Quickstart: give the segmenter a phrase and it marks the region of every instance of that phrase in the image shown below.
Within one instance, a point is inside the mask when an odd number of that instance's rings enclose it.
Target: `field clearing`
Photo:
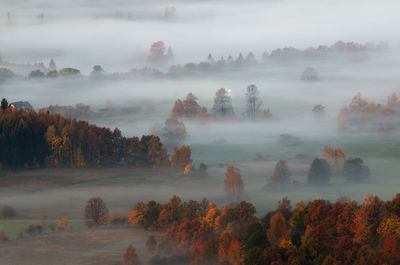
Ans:
[[[10,239],[14,239],[32,223],[53,222],[64,216],[71,220],[69,229],[83,228],[83,210],[88,199],[99,196],[104,200],[112,215],[117,212],[127,216],[136,202],[154,200],[164,204],[175,194],[186,200],[199,200],[206,198],[222,206],[227,204],[224,188],[225,169],[227,165],[233,164],[240,169],[247,194],[247,199],[257,207],[257,216],[262,216],[277,206],[277,201],[286,196],[292,201],[292,205],[301,200],[308,201],[319,198],[335,201],[340,197],[345,196],[360,202],[368,194],[375,194],[384,200],[391,199],[400,191],[400,162],[400,144],[397,133],[380,136],[369,134],[354,135],[328,134],[313,138],[302,137],[303,143],[293,146],[285,146],[277,145],[276,140],[279,134],[256,132],[257,144],[251,138],[248,143],[228,138],[228,144],[212,143],[218,136],[206,138],[210,141],[198,141],[202,131],[192,135],[187,142],[191,147],[195,168],[203,161],[208,165],[208,177],[202,179],[177,175],[174,171],[168,170],[140,169],[130,168],[29,170],[13,172],[3,172],[0,181],[0,204],[8,204],[17,210],[17,219],[0,220],[0,231],[5,231]],[[342,177],[333,177],[329,186],[307,186],[307,174],[311,160],[321,154],[325,145],[336,148],[341,147],[347,157],[361,157],[371,169],[371,178],[369,182],[360,184],[350,184]],[[292,172],[292,180],[299,182],[297,187],[284,190],[266,189],[267,180],[272,174],[275,164],[278,159],[287,159]],[[256,159],[256,153],[261,155],[261,159]]]
[[[145,242],[150,235],[154,235],[158,241],[161,235],[157,232],[150,232],[135,230],[128,228],[94,228],[92,229],[81,229],[58,232],[33,236],[11,241],[4,243],[0,243],[0,264],[9,265],[24,265],[32,264],[51,265],[55,264],[70,265],[80,264],[91,265],[99,265],[122,264],[122,258],[129,244],[133,244],[140,255],[141,262],[147,262],[150,256],[145,246]]]

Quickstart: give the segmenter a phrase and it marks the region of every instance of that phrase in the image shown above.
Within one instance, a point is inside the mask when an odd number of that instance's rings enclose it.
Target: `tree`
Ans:
[[[151,46],[148,57],[148,61],[151,63],[162,63],[165,59],[165,53],[166,47],[163,41],[157,41],[159,42],[154,42]]]
[[[104,70],[100,65],[96,65],[92,67],[94,68],[93,69],[90,75],[93,77],[101,76],[104,72]]]
[[[109,217],[108,210],[103,200],[99,197],[94,197],[88,200],[85,208],[84,215],[85,224],[90,227],[91,226],[96,226],[101,225],[109,223],[108,222]]]
[[[292,174],[287,164],[287,161],[285,160],[279,160],[275,165],[273,174],[270,179],[270,183],[273,185],[277,185],[284,186],[289,184],[290,180],[290,178]]]
[[[63,217],[59,219],[58,224],[58,229],[60,230],[64,230],[65,228],[68,224],[68,219],[65,217]]]
[[[244,240],[246,249],[249,250],[253,248],[259,248],[263,249],[267,244],[266,230],[262,224],[258,222],[254,222],[248,226],[245,232]]]
[[[178,196],[174,195],[167,204],[163,205],[162,209],[161,209],[158,221],[160,225],[165,227],[166,226],[171,224],[182,220],[183,211],[183,207],[181,198]]]
[[[171,118],[166,120],[165,124],[162,130],[162,135],[165,139],[168,146],[172,146],[182,142],[185,140],[187,134],[185,126],[183,122],[181,122],[174,118]]]
[[[49,63],[49,68],[52,70],[56,70],[56,68],[57,68],[55,63],[53,59],[52,57]]]
[[[29,77],[30,78],[44,78],[45,76],[45,74],[39,70],[34,70],[30,72]]]
[[[327,161],[323,159],[321,159],[315,158],[312,163],[309,170],[308,175],[308,183],[311,184],[315,184],[319,185],[328,184],[330,180],[331,173],[329,165]]]
[[[6,68],[0,68],[0,82],[5,81],[8,79],[9,79],[15,76],[15,74],[10,70]]]
[[[318,74],[315,69],[311,67],[306,67],[301,76],[301,80],[307,82],[311,83],[314,82],[319,81],[319,77]]]
[[[195,169],[195,176],[200,177],[207,177],[208,174],[207,171],[208,168],[206,164],[202,163],[200,163],[199,167],[196,171]]]
[[[184,169],[184,175],[187,176],[191,176],[193,172],[193,168],[191,164],[188,164]]]
[[[268,239],[272,244],[276,244],[277,243],[286,235],[289,229],[289,227],[285,218],[281,213],[276,213],[271,217],[270,221],[269,228],[267,231]]]
[[[157,227],[158,225],[158,219],[160,215],[160,209],[161,207],[157,202],[153,201],[149,201],[147,204],[140,202],[137,203],[130,212],[130,214],[128,217],[128,222],[131,226],[135,226],[139,225],[141,226],[146,230],[151,227]]]
[[[8,219],[10,218],[14,218],[16,216],[16,212],[15,209],[10,206],[6,205],[0,205],[0,218]]]
[[[70,77],[75,76],[79,76],[80,74],[80,70],[72,68],[64,68],[60,70],[59,73],[60,76]]]
[[[171,157],[171,163],[174,168],[179,172],[183,172],[186,166],[190,164],[192,162],[191,157],[191,151],[189,146],[186,146],[184,145],[179,148],[176,146],[174,146],[173,150],[173,154]]]
[[[57,70],[51,70],[47,72],[46,75],[47,78],[57,78],[59,75]]]
[[[179,99],[177,100],[176,100],[171,112],[171,118],[177,119],[176,118],[184,116],[185,112],[185,108],[183,102]]]
[[[146,246],[148,250],[148,251],[153,252],[155,249],[157,245],[157,242],[154,236],[152,235],[150,236],[149,237],[146,242]]]
[[[131,244],[130,244],[127,249],[123,257],[123,265],[140,265],[141,263],[141,262],[137,254],[136,253],[134,246]]]
[[[184,115],[191,118],[196,117],[199,115],[201,108],[199,104],[197,102],[197,97],[191,93],[189,93],[186,98],[183,102],[184,111]]]
[[[356,159],[350,159],[346,161],[344,165],[343,174],[346,178],[348,181],[353,182],[357,182],[357,183],[366,181],[370,175],[370,171],[368,167],[364,165],[363,164],[363,160],[359,158],[354,158]]]
[[[261,108],[262,102],[260,98],[259,97],[259,92],[257,87],[253,84],[248,86],[247,86],[245,95],[246,99],[246,108],[245,113],[244,113],[247,118],[251,120],[254,120],[260,116],[261,112]]]
[[[325,146],[324,149],[323,153],[321,154],[320,158],[326,160],[330,166],[331,174],[336,176],[341,176],[343,173],[343,169],[346,159],[345,160],[345,155],[341,148],[336,148],[336,150]]]
[[[393,234],[388,234],[385,238],[384,242],[383,243],[383,249],[382,249],[384,256],[390,260],[391,262],[391,264],[399,264],[400,262],[400,244],[399,242]]]
[[[224,88],[220,88],[216,93],[214,101],[214,104],[212,108],[213,115],[219,118],[225,118],[232,117],[234,113],[232,105],[231,98],[229,91]]]
[[[7,109],[9,105],[7,99],[3,98],[1,101],[1,108],[3,111]]]
[[[225,189],[227,196],[229,200],[235,202],[237,201],[244,196],[244,186],[241,178],[240,171],[239,169],[234,167],[235,166],[229,166],[226,168],[225,181]]]

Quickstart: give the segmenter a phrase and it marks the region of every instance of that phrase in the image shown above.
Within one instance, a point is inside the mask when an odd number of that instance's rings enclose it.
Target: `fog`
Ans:
[[[394,0],[378,1],[374,0],[360,1],[329,0],[319,1],[314,0],[294,1],[228,1],[169,1],[116,1],[33,1],[12,1],[2,0],[0,11],[3,17],[0,26],[1,37],[0,52],[5,59],[21,63],[40,61],[47,61],[54,58],[60,67],[77,67],[84,73],[88,73],[93,65],[99,64],[109,71],[124,71],[144,63],[151,43],[161,40],[173,49],[176,63],[201,60],[211,52],[217,59],[221,56],[236,55],[240,52],[247,53],[251,51],[258,55],[267,50],[290,46],[301,48],[333,43],[339,40],[361,42],[389,42],[393,47],[398,47],[399,18],[396,13],[399,4]],[[162,19],[166,6],[175,6],[176,12],[172,18]],[[37,16],[43,13],[44,18],[40,21]],[[9,11],[10,21],[6,22]]]
[[[377,130],[340,132],[338,128],[338,113],[343,107],[348,106],[358,92],[364,100],[385,106],[392,93],[400,94],[400,31],[399,2],[394,0],[267,0],[241,1],[237,0],[175,1],[150,0],[146,1],[42,0],[0,0],[0,68],[7,68],[15,73],[15,77],[0,81],[0,98],[7,98],[8,102],[29,101],[36,111],[51,105],[72,106],[81,103],[89,105],[94,115],[83,118],[100,126],[120,129],[125,136],[141,136],[163,127],[177,98],[183,100],[190,91],[197,97],[197,102],[211,113],[216,91],[225,87],[231,96],[235,117],[223,120],[211,118],[207,120],[182,118],[188,135],[182,143],[191,146],[193,165],[208,164],[208,176],[203,179],[163,173],[129,171],[125,169],[84,169],[60,169],[7,172],[16,176],[10,183],[0,181],[0,204],[13,205],[23,223],[46,217],[56,220],[65,215],[76,221],[75,228],[83,228],[82,212],[87,199],[94,196],[102,197],[112,213],[119,212],[126,216],[137,201],[157,200],[164,203],[176,193],[184,200],[208,198],[221,206],[229,203],[224,192],[225,166],[233,164],[241,170],[248,201],[255,204],[259,218],[275,207],[281,198],[286,196],[293,202],[323,198],[333,202],[343,196],[359,201],[371,193],[390,200],[400,189],[399,169],[399,128],[384,132]],[[343,177],[332,177],[330,185],[320,187],[307,185],[307,175],[312,159],[322,154],[325,146],[342,149],[347,157],[360,157],[372,172],[366,183],[351,184]],[[246,87],[251,84],[257,85],[263,109],[269,109],[273,116],[265,120],[250,121],[244,117]],[[273,190],[266,188],[276,162],[281,159],[286,159],[299,186],[295,188]],[[231,55],[235,61],[241,53],[245,59],[251,51],[258,62],[235,68],[235,63],[217,70],[201,70],[199,65],[212,55],[212,67],[222,57],[226,63]],[[49,62],[55,60],[57,70],[68,67],[79,69],[81,75],[37,78],[29,77],[32,70],[40,69],[45,75],[50,71]],[[166,48],[171,47],[173,55],[168,62],[155,63],[148,60],[151,44],[163,40]],[[272,58],[271,51],[292,47],[303,54],[297,58]],[[362,46],[358,51],[340,51],[332,48],[338,40]],[[315,68],[320,81],[304,82],[300,76],[307,67]],[[312,47],[319,51],[322,44],[329,50],[320,57],[307,57],[307,48]],[[311,111],[318,103],[325,107],[325,115],[318,117]],[[91,73],[94,65],[101,65],[105,73],[95,78]],[[282,134],[299,139],[298,143],[282,144]],[[181,65],[185,71],[177,75],[172,75],[170,65]],[[187,71],[189,62],[196,64],[197,71]],[[0,231],[9,229],[5,221],[0,223]],[[10,238],[16,238],[18,230],[12,230]],[[108,107],[115,111],[103,115]],[[27,181],[21,187],[17,180]],[[123,108],[136,110],[123,113]],[[261,58],[266,50],[269,58]]]

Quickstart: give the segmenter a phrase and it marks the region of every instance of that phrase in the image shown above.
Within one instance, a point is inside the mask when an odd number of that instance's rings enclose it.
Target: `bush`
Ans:
[[[43,230],[43,227],[40,225],[30,224],[32,225],[29,225],[27,229],[26,228],[25,232],[30,235],[36,234],[40,234]]]

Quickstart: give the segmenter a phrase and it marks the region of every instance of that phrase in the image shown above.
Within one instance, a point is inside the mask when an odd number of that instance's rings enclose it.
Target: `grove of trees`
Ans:
[[[80,121],[70,118],[64,118],[59,115],[53,115],[43,111],[36,112],[32,110],[18,110],[7,108],[8,104],[5,98],[2,102],[3,109],[0,110],[0,145],[3,149],[0,153],[0,169],[51,167],[103,167],[120,166],[153,167],[170,167],[170,159],[166,148],[160,141],[159,137],[152,135],[145,135],[141,137],[124,137],[119,129],[111,130],[107,128],[101,128],[84,121]],[[169,129],[168,134],[177,133],[179,138],[186,133],[179,126],[173,130]],[[186,163],[183,168],[191,161],[189,152],[185,159]],[[175,167],[176,163],[174,159],[171,164]],[[173,154],[174,158],[178,154]],[[177,148],[176,152],[181,149]]]
[[[190,258],[190,264],[266,265],[264,264],[339,265],[355,264],[364,265],[397,265],[400,261],[400,193],[391,200],[385,201],[374,195],[367,195],[362,204],[348,200],[339,200],[333,203],[320,199],[314,200],[307,203],[300,201],[293,208],[289,199],[283,198],[276,209],[259,218],[255,216],[256,210],[252,204],[244,201],[239,202],[235,205],[219,207],[207,200],[182,202],[180,198],[174,195],[168,203],[162,204],[152,201],[145,203],[141,202],[134,206],[127,220],[132,226],[164,231],[162,238],[158,243],[153,240],[148,243],[157,258],[153,260],[161,260],[160,255],[172,259],[173,255]],[[134,253],[131,248],[130,253]]]

